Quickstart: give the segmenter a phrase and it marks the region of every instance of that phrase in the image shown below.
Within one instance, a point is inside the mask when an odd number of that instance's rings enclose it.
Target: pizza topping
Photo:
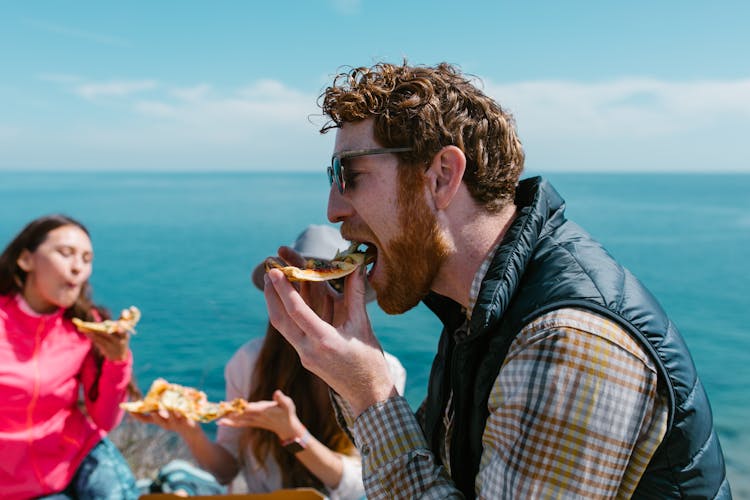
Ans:
[[[141,317],[141,312],[137,307],[133,306],[122,311],[118,320],[106,320],[98,322],[92,322],[84,321],[78,318],[72,318],[72,322],[80,332],[88,332],[108,334],[112,334],[119,330],[124,330],[135,335],[135,327]]]
[[[204,392],[193,388],[167,382],[164,378],[158,378],[152,384],[148,392],[142,400],[138,401],[121,403],[120,408],[132,413],[148,413],[163,410],[169,410],[181,414],[190,419],[201,422],[208,422],[222,417],[228,414],[242,412],[248,403],[240,397],[230,402],[221,402],[217,403],[209,402]]]
[[[275,268],[280,269],[290,281],[326,281],[341,278],[350,274],[360,266],[368,263],[369,254],[359,249],[360,243],[353,243],[345,252],[338,252],[332,260],[311,258],[306,260],[304,268],[289,265],[281,259],[276,257],[269,257],[265,262],[266,271]]]

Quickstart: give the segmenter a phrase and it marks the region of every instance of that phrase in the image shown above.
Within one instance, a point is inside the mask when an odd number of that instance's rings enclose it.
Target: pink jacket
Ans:
[[[118,404],[125,399],[132,368],[132,354],[123,362],[104,361],[98,383],[100,393],[94,402],[88,399],[89,388],[95,383],[96,372],[91,342],[63,317],[63,310],[47,315],[34,314],[19,296],[0,296],[0,491],[3,498],[27,498],[56,492],[65,488],[88,453],[123,417]],[[82,393],[85,403],[85,413],[77,404]]]

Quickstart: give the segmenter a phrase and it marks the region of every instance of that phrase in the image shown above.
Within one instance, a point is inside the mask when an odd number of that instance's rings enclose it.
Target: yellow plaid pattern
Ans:
[[[484,449],[476,482],[477,496],[483,498],[630,498],[665,433],[668,412],[665,401],[656,391],[657,374],[652,363],[635,341],[616,324],[594,313],[577,309],[564,309],[548,313],[527,325],[514,341],[496,380],[488,402],[490,413],[483,438]],[[437,463],[425,440],[417,419],[403,398],[397,397],[369,408],[354,423],[343,402],[335,397],[341,415],[347,423],[362,454],[364,479],[368,498],[461,498],[449,478],[449,472]],[[449,450],[451,433],[449,428],[445,434],[445,451]],[[446,415],[445,422],[451,422],[451,415]]]

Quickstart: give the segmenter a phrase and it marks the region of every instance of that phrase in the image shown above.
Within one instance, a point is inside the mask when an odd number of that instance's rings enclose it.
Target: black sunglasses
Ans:
[[[331,163],[327,168],[327,173],[330,187],[335,183],[340,194],[343,194],[345,190],[345,183],[343,170],[345,166],[343,162],[347,159],[357,157],[390,153],[397,153],[410,151],[414,148],[408,147],[397,147],[393,148],[380,148],[346,151],[337,155],[333,155],[331,159]]]

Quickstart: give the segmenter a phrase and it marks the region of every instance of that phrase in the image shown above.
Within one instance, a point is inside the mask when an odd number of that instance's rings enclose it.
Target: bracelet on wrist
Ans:
[[[293,454],[298,453],[306,449],[309,442],[312,436],[305,427],[302,436],[295,436],[291,438],[281,441],[281,446],[288,451]]]

